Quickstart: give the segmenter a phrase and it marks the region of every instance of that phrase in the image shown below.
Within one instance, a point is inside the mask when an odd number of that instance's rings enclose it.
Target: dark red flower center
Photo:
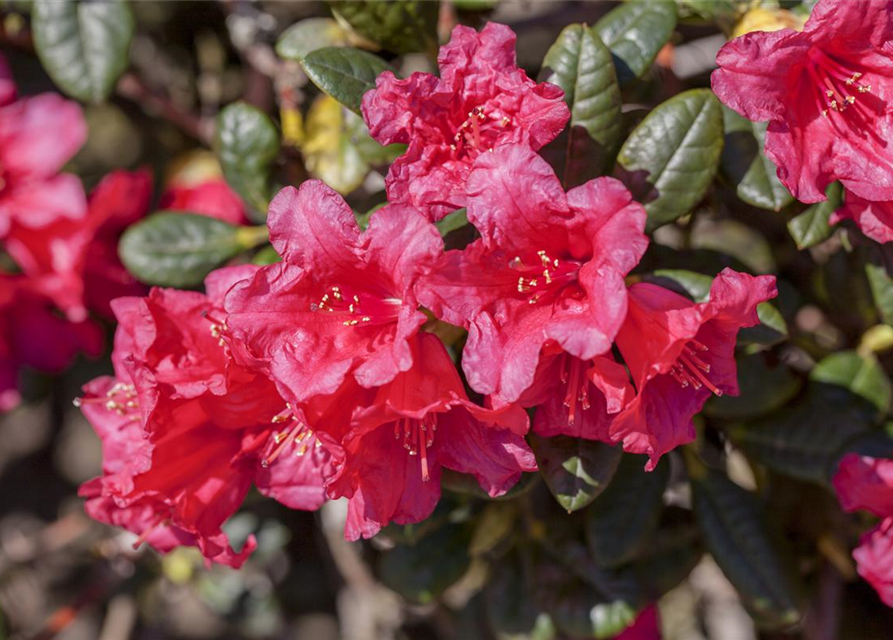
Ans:
[[[456,158],[465,157],[472,159],[481,153],[491,151],[497,141],[512,124],[512,119],[508,116],[493,112],[487,112],[483,107],[479,106],[473,108],[468,114],[468,118],[460,124],[454,133],[450,147]]]
[[[711,370],[711,366],[703,360],[702,355],[709,351],[708,347],[696,340],[691,340],[685,346],[676,362],[670,370],[669,374],[684,388],[691,386],[696,390],[706,387],[715,395],[722,396],[723,392],[711,382],[707,376]]]
[[[426,483],[430,478],[427,450],[433,445],[437,424],[437,414],[429,413],[421,419],[403,418],[394,422],[394,435],[396,440],[403,439],[403,445],[410,456],[419,456],[422,480]]]
[[[137,421],[141,419],[138,412],[139,404],[134,385],[117,382],[108,390],[104,396],[85,398],[77,398],[73,401],[74,407],[80,407],[86,404],[103,404],[106,410],[115,412],[120,416],[128,416],[128,420]]]
[[[1,162],[0,164],[0,193],[1,195],[8,185],[7,175]]]
[[[864,103],[857,100],[858,95],[871,92],[871,85],[860,82],[863,74],[850,63],[839,59],[833,55],[814,47],[810,50],[807,71],[818,93],[819,108],[823,116],[827,117],[829,112],[843,113],[848,110],[868,120],[874,115]]]
[[[324,313],[340,320],[344,326],[367,326],[388,324],[394,322],[397,318],[403,301],[397,298],[387,298],[351,287],[351,286],[332,286],[328,292],[323,295],[318,303],[310,304],[311,311]]]
[[[563,404],[568,410],[568,426],[573,427],[575,424],[578,407],[585,411],[590,408],[588,392],[590,382],[586,372],[586,362],[565,353],[562,357],[560,379],[562,383],[567,385],[567,392]]]
[[[273,440],[275,447],[271,453],[261,461],[262,467],[267,468],[278,458],[289,445],[295,444],[294,456],[301,457],[313,446],[320,447],[321,443],[317,440],[314,445],[315,437],[313,431],[305,424],[296,418],[292,412],[290,405],[287,405],[287,409],[273,418],[272,422],[277,424],[291,422],[286,429],[275,434]]]
[[[553,259],[545,251],[541,250],[536,253],[536,259],[524,260],[516,256],[510,263],[510,267],[516,270],[520,273],[517,286],[517,292],[527,298],[528,304],[535,304],[548,296],[555,293],[568,284],[576,281],[580,265],[574,261]]]

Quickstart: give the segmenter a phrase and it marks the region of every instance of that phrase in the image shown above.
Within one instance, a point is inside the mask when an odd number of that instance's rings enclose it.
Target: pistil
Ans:
[[[421,476],[423,481],[427,483],[430,479],[428,456],[427,450],[433,445],[435,434],[437,429],[436,414],[431,413],[420,419],[402,418],[394,422],[394,435],[396,440],[403,439],[403,446],[410,456],[420,455]]]

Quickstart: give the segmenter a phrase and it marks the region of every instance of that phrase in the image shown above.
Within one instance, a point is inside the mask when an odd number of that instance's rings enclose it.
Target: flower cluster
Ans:
[[[717,54],[718,69],[712,75],[713,90],[723,103],[753,121],[769,121],[765,142],[765,154],[778,166],[778,177],[797,199],[806,202],[822,201],[829,184],[838,180],[845,187],[846,203],[831,220],[853,219],[866,235],[880,242],[893,241],[893,152],[888,143],[893,132],[893,112],[889,104],[893,87],[893,17],[888,0],[861,0],[857,2],[819,0],[802,31],[787,28],[771,32],[756,31],[732,40]]]
[[[758,323],[756,307],[776,294],[774,278],[724,271],[714,280],[708,302],[696,303],[672,291],[627,277],[646,251],[645,210],[618,180],[600,177],[566,193],[550,166],[535,152],[565,127],[569,113],[557,86],[533,83],[515,64],[513,32],[492,23],[480,33],[459,26],[440,54],[441,77],[418,73],[402,81],[385,72],[362,102],[370,133],[383,143],[404,142],[410,146],[387,174],[388,204],[375,212],[362,232],[350,207],[338,194],[317,179],[282,189],[269,206],[270,241],[283,260],[272,265],[227,267],[208,276],[205,294],[154,288],[146,297],[124,297],[111,303],[119,324],[114,349],[115,376],[90,382],[80,403],[104,442],[104,474],[81,488],[93,517],[126,527],[162,551],[180,543],[198,546],[209,560],[238,566],[253,547],[252,539],[236,553],[220,528],[252,486],[292,508],[315,509],[326,499],[347,498],[346,538],[372,537],[387,523],[412,524],[429,516],[439,500],[442,469],[472,475],[490,496],[502,495],[537,464],[524,437],[530,427],[527,408],[537,407],[532,429],[545,436],[561,433],[620,445],[627,451],[650,455],[649,469],[669,450],[694,438],[692,419],[711,394],[737,393],[734,348],[738,329]],[[461,206],[481,236],[464,249],[447,251],[434,222]],[[447,346],[429,328],[439,320],[468,329],[461,365],[467,384],[484,399],[471,400]]]
[[[149,171],[115,171],[104,177],[87,196],[78,177],[59,171],[84,143],[88,129],[79,105],[51,93],[19,99],[7,62],[0,56],[0,252],[0,413],[20,403],[19,378],[23,366],[51,374],[61,372],[80,351],[95,357],[102,351],[102,331],[91,315],[112,319],[111,301],[121,296],[145,294],[146,290],[121,264],[117,251],[118,240],[125,229],[149,213],[153,184]],[[232,222],[244,221],[244,205],[222,180],[203,177],[197,181],[172,183],[162,196],[161,207],[207,215]]]

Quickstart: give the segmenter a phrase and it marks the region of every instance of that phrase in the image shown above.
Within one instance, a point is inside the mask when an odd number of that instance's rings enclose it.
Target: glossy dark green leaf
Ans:
[[[888,325],[893,325],[893,275],[893,252],[885,245],[872,245],[868,252],[868,256],[865,262],[865,271],[874,305],[881,320]]]
[[[239,228],[216,219],[200,215],[170,212],[155,213],[129,228],[122,237],[119,246],[119,254],[125,267],[139,280],[147,284],[174,287],[189,287],[199,285],[209,272],[248,247],[240,234]]]
[[[688,576],[698,563],[704,553],[703,544],[699,529],[690,510],[671,506],[664,510],[659,524],[642,543],[632,567],[644,587],[646,598],[650,601],[655,601],[677,586]]]
[[[560,505],[570,513],[588,505],[604,490],[619,465],[621,454],[621,449],[600,442],[565,436],[557,436],[546,438],[531,433],[529,437],[541,474],[550,490]]]
[[[817,382],[842,387],[872,403],[882,414],[889,409],[891,398],[891,383],[885,371],[873,354],[863,355],[851,350],[832,353],[820,361],[810,373],[810,380]]]
[[[347,44],[347,34],[334,19],[317,17],[302,20],[294,24],[283,32],[277,40],[275,48],[277,55],[283,58],[300,62],[307,55],[311,52],[321,48],[335,46],[343,46]]]
[[[704,413],[710,417],[728,420],[749,420],[779,409],[795,396],[802,386],[802,380],[782,363],[769,364],[765,355],[761,353],[738,356],[737,363],[740,395],[736,396],[727,395],[711,398],[705,406]]]
[[[755,344],[760,344],[769,346],[777,344],[787,339],[788,335],[787,323],[779,310],[771,301],[758,304],[757,311],[760,324],[755,326],[742,328],[738,336],[738,345]]]
[[[825,399],[817,392],[812,392],[802,401],[764,419],[737,426],[730,430],[731,440],[753,460],[779,473],[806,481],[824,484],[827,480],[827,470],[837,452],[846,441],[869,428],[864,407],[857,405],[840,405]],[[837,397],[836,402],[847,402],[848,396]],[[823,393],[831,392],[826,388]]]
[[[390,68],[382,58],[366,51],[347,47],[327,47],[313,51],[306,56],[301,63],[310,80],[323,91],[359,115],[363,95],[369,90],[375,88],[376,77]]]
[[[830,184],[826,192],[827,200],[812,205],[788,222],[788,229],[798,248],[802,250],[815,246],[830,237],[832,229],[829,223],[830,216],[841,205],[842,189],[840,183],[834,183]]]
[[[713,277],[705,274],[683,269],[659,269],[645,276],[645,280],[679,292],[689,297],[696,302],[704,302],[708,300]]]
[[[669,461],[663,461],[651,472],[644,471],[647,456],[624,454],[617,470],[606,489],[586,511],[586,537],[590,552],[597,563],[605,567],[616,567],[629,561],[634,557],[639,546],[656,524],[661,511],[662,499],[669,477]]]
[[[280,148],[279,135],[275,125],[265,113],[245,103],[235,103],[225,108],[218,114],[215,146],[227,182],[253,210],[252,218],[259,222],[265,218],[271,194],[270,181],[270,170]]]
[[[671,2],[645,0],[624,3],[609,12],[596,23],[594,30],[613,54],[618,77],[624,83],[635,78],[641,77],[651,66],[660,50],[669,40],[675,28],[677,17],[675,4]]]
[[[439,2],[431,0],[395,0],[388,2],[382,2],[375,0],[348,0],[331,3],[333,11],[345,21],[359,34],[386,49],[395,53],[407,53],[437,50],[437,24],[439,13]]]
[[[68,94],[82,101],[102,101],[110,95],[117,80],[129,64],[129,49],[134,30],[134,19],[128,3],[121,0],[110,0],[102,2],[85,2],[50,0],[37,0],[33,6],[32,21],[35,48],[46,71],[57,85]]]
[[[784,551],[777,549],[773,538],[767,530],[757,496],[734,483],[722,472],[702,467],[689,466],[694,510],[708,549],[725,575],[736,589],[744,605],[761,628],[784,628],[795,624],[800,618],[797,595],[791,578],[783,564]]]
[[[397,546],[383,555],[379,566],[381,579],[384,584],[410,601],[422,603],[429,603],[434,601],[451,585],[464,575],[472,562],[467,550],[471,536],[471,529],[466,523],[445,525],[418,540],[415,544]]]
[[[723,114],[725,130],[725,142],[721,160],[721,165],[724,173],[736,187],[737,196],[745,202],[759,208],[779,211],[794,201],[793,196],[777,177],[775,164],[767,158],[763,151],[765,135],[768,123],[751,122],[730,109],[723,107]]]
[[[572,113],[567,131],[555,145],[564,163],[558,174],[564,175],[566,186],[578,185],[600,174],[612,162],[622,135],[621,96],[611,54],[593,30],[581,24],[573,24],[564,28],[543,59],[543,79],[562,88],[565,101]]]
[[[531,570],[525,570],[524,559],[521,550],[513,550],[491,566],[491,577],[484,589],[484,604],[488,625],[495,633],[498,638],[506,640],[525,637],[553,637],[543,627],[552,627],[550,617],[540,610],[533,598],[535,576],[531,575]]]
[[[706,193],[718,168],[718,162],[723,146],[723,128],[720,104],[712,92],[706,89],[694,89],[682,93],[659,105],[635,128],[621,148],[618,157],[618,175],[628,186],[636,199],[644,204],[648,214],[647,230],[651,231],[690,212]]]
[[[644,604],[642,585],[633,569],[602,569],[588,555],[584,546],[574,541],[557,542],[550,540],[543,545],[550,557],[541,559],[535,567],[536,581],[535,597],[539,605],[546,610],[558,629],[573,638],[612,638],[631,624]]]

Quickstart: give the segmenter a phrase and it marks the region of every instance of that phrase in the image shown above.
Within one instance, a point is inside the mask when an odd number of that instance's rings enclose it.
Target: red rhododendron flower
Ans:
[[[93,357],[98,356],[102,349],[103,338],[100,328],[92,322],[73,322],[59,315],[53,301],[46,293],[47,283],[46,278],[28,277],[20,274],[11,275],[0,272],[0,413],[16,407],[21,398],[18,388],[19,373],[23,365],[45,373],[56,374],[68,366],[79,352],[84,352]]]
[[[86,138],[87,128],[80,108],[76,103],[51,93],[14,100],[15,90],[3,60],[0,76],[0,238],[7,236],[13,226],[22,226],[31,229],[42,229],[59,218],[81,219],[86,211],[86,201],[80,180],[76,176],[58,173],[60,169],[82,145]]]
[[[594,359],[608,353],[627,311],[626,274],[638,263],[647,245],[644,229],[646,214],[621,183],[608,177],[594,180],[565,193],[553,171],[536,153],[521,146],[511,146],[481,157],[468,179],[468,216],[483,236],[462,251],[450,251],[418,287],[422,302],[446,321],[466,326],[470,334],[463,355],[463,365],[469,384],[480,393],[491,394],[497,405],[520,400],[529,407],[542,402],[543,388],[564,385],[572,422],[576,408],[587,409],[585,376],[591,360],[606,371],[606,378],[616,377],[609,357]]]
[[[268,220],[272,243],[283,258],[283,262],[263,267],[253,279],[239,283],[227,297],[228,324],[233,334],[276,380],[287,387],[297,403],[316,395],[334,393],[350,373],[366,388],[387,383],[413,365],[409,340],[426,320],[416,301],[412,285],[420,269],[442,251],[442,240],[435,227],[416,211],[400,205],[389,205],[374,214],[366,231],[361,234],[351,209],[338,194],[318,180],[309,180],[296,189],[287,186],[272,200]]]
[[[350,497],[350,515],[346,535],[352,539],[372,535],[388,522],[417,522],[431,513],[439,497],[439,475],[442,466],[475,474],[484,488],[496,496],[516,482],[522,471],[534,468],[533,457],[520,435],[527,430],[527,416],[515,406],[491,411],[470,403],[444,346],[435,335],[417,333],[426,318],[419,310],[413,290],[417,276],[442,252],[442,240],[433,225],[414,209],[394,204],[375,212],[366,231],[360,234],[353,213],[340,196],[319,181],[307,181],[297,190],[287,187],[272,201],[269,218],[272,241],[285,261],[262,268],[254,278],[235,285],[226,298],[229,328],[235,340],[244,343],[247,361],[266,367],[293,403],[300,403],[309,423],[337,459],[338,471],[328,486],[329,497]]]
[[[449,43],[441,48],[439,56],[440,77],[418,72],[401,81],[388,71],[377,78],[376,88],[363,96],[362,111],[372,137],[383,144],[402,143],[409,145],[406,153],[392,164],[386,182],[389,202],[411,204],[437,219],[465,205],[465,182],[476,157],[502,144],[522,144],[536,150],[553,140],[566,125],[570,115],[560,88],[547,83],[536,84],[516,65],[514,32],[503,24],[489,23],[479,34],[469,27],[455,26]]]
[[[835,224],[845,219],[852,219],[865,235],[880,243],[890,242],[893,238],[893,201],[873,201],[864,199],[853,193],[847,192],[845,196],[845,201],[841,208],[834,212],[829,220],[830,224]]]
[[[255,546],[251,539],[239,554],[231,550],[220,527],[241,503],[253,481],[263,492],[295,508],[316,509],[324,499],[322,480],[330,471],[328,458],[266,377],[233,362],[221,306],[224,293],[235,282],[252,274],[253,266],[220,270],[207,278],[208,294],[154,288],[146,298],[122,298],[111,303],[119,323],[113,356],[115,379],[101,378],[85,387],[86,397],[79,402],[104,443],[104,476],[83,486],[88,512],[99,520],[126,527],[163,551],[175,544],[196,544],[210,560],[238,566]]]
[[[245,212],[245,206],[241,199],[228,185],[225,180],[218,178],[204,180],[196,184],[186,184],[178,182],[172,183],[162,196],[159,205],[161,209],[201,214],[233,224],[243,224],[248,222]]]
[[[893,607],[893,460],[876,458],[851,453],[844,456],[833,479],[833,484],[842,506],[846,511],[867,510],[882,519],[880,524],[865,534],[853,554],[856,561],[859,574],[874,587],[885,604]]]
[[[434,334],[422,333],[411,339],[413,367],[377,389],[364,389],[349,379],[336,396],[339,400],[323,400],[328,409],[310,418],[316,431],[333,439],[339,456],[338,470],[327,485],[330,498],[350,497],[345,535],[350,540],[373,536],[390,521],[403,524],[418,522],[431,515],[440,497],[440,475],[443,467],[474,475],[481,487],[492,497],[502,495],[518,481],[522,472],[537,470],[534,456],[521,435],[527,430],[527,415],[519,407],[512,405],[500,410],[483,409],[469,400],[453,364],[442,342]]]
[[[112,318],[109,302],[118,297],[143,294],[147,288],[137,282],[122,265],[117,253],[118,240],[125,229],[148,213],[152,192],[152,180],[150,172],[144,170],[136,172],[114,171],[103,178],[90,195],[86,215],[81,219],[59,218],[39,230],[16,225],[6,240],[6,249],[25,273],[43,275],[54,284],[54,299],[74,320],[86,316],[86,306],[107,318]]]
[[[734,352],[738,330],[758,324],[757,305],[777,295],[774,276],[752,276],[725,269],[713,281],[708,302],[697,304],[678,294],[650,283],[636,284],[630,287],[628,314],[616,338],[617,345],[632,376],[637,392],[635,397],[611,422],[610,431],[612,441],[622,441],[625,451],[650,455],[647,469],[653,469],[660,457],[677,446],[693,440],[695,435],[692,419],[711,395],[738,394],[737,370]]]
[[[749,33],[726,44],[717,55],[718,69],[712,75],[712,89],[723,103],[753,121],[769,121],[764,150],[778,167],[778,177],[800,201],[821,202],[828,183],[839,179],[848,190],[868,200],[893,200],[893,153],[888,142],[893,131],[893,111],[887,105],[891,98],[893,70],[893,14],[889,0],[822,0],[816,4],[802,32],[790,29]]]

